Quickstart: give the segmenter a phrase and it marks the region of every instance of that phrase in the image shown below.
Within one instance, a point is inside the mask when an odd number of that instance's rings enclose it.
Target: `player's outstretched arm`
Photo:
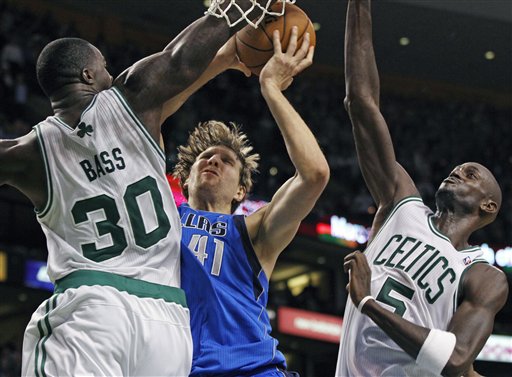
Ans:
[[[35,130],[23,136],[15,139],[0,140],[0,186],[7,184],[16,188],[28,197],[32,202],[36,208],[42,208],[46,200],[46,186],[39,184],[45,181],[45,169],[41,160],[35,133]]]
[[[281,52],[281,46],[278,31],[273,35],[274,55],[267,63],[260,74],[260,84],[262,94],[282,134],[290,158],[296,169],[296,174],[281,186],[268,205],[246,219],[248,230],[256,252],[266,274],[268,278],[273,269],[278,256],[289,243],[295,235],[302,219],[310,212],[326,185],[329,177],[329,168],[326,160],[315,138],[303,120],[282,93],[291,83],[294,76],[313,63],[314,48],[309,46],[309,34],[305,36],[304,41],[301,46],[297,48],[297,28],[293,27],[290,42],[286,52]]]
[[[230,36],[244,26],[243,22],[233,27],[228,26],[225,19],[206,15],[192,23],[170,42],[168,46],[162,51],[142,59],[126,70],[114,81],[114,85],[121,90],[133,109],[155,139],[159,140],[160,126],[160,121],[162,117],[162,108],[165,102],[177,95],[195,82],[207,67],[219,49],[226,43]],[[249,9],[251,5],[250,0],[237,0],[237,4],[243,9]],[[228,13],[229,19],[235,19],[237,11],[233,6]],[[266,4],[266,0],[258,0],[259,3]]]
[[[372,39],[371,0],[349,0],[346,21],[345,44],[345,65],[346,97],[344,103],[350,117],[353,127],[353,131],[360,167],[368,188],[381,212],[390,208],[397,201],[406,196],[418,194],[416,188],[408,175],[397,163],[391,137],[386,123],[379,109],[380,85]],[[377,223],[379,219],[379,213],[376,218]]]
[[[236,53],[235,38],[233,35],[218,52],[206,69],[195,82],[177,95],[165,103],[162,110],[161,123],[166,119],[177,111],[188,99],[193,94],[216,76],[229,69],[235,69],[241,71],[248,77],[251,75],[251,70],[241,63]]]
[[[459,377],[469,370],[476,357],[481,350],[492,331],[495,315],[505,304],[508,294],[508,286],[505,275],[499,270],[486,264],[481,263],[472,266],[465,276],[462,289],[463,295],[462,301],[452,318],[447,329],[431,329],[419,326],[384,308],[372,298],[364,303],[360,311],[372,319],[387,335],[424,368],[431,369],[434,374]],[[358,251],[348,255],[345,259],[344,269],[351,272],[348,288],[354,306],[359,307],[363,298],[370,295],[371,271],[364,254]]]

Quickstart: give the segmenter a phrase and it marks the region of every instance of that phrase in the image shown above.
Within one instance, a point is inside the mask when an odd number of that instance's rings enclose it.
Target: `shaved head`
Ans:
[[[445,180],[444,179],[436,193],[436,203],[438,210],[458,213],[461,217],[473,214],[478,214],[479,218],[479,227],[482,227],[494,221],[498,213],[502,203],[502,194],[500,186],[492,173],[484,166],[479,163],[473,162],[466,162],[466,163],[456,166]]]

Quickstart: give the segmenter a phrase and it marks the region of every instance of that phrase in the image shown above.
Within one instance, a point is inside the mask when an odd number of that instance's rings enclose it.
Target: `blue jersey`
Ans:
[[[183,203],[178,209],[182,223],[182,242],[186,247],[182,248],[181,288],[186,291],[188,304],[191,314],[191,324],[194,347],[193,364],[191,376],[232,376],[249,375],[269,369],[286,369],[285,357],[277,349],[278,341],[270,336],[271,330],[270,322],[266,309],[268,297],[268,281],[250,242],[243,216],[222,214],[195,210]]]

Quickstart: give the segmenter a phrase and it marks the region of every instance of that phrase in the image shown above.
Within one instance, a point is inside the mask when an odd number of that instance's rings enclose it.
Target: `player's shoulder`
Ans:
[[[509,290],[507,278],[503,271],[487,263],[476,263],[472,266],[471,266],[465,275],[463,283],[464,296],[473,301],[476,301],[485,304],[489,302],[498,302],[504,300],[508,297],[508,290]]]

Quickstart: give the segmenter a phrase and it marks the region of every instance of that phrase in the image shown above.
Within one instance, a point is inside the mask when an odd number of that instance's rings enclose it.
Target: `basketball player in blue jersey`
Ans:
[[[174,174],[179,180],[189,204],[179,206],[182,224],[182,241],[189,248],[182,251],[182,286],[189,298],[194,349],[192,376],[291,376],[297,373],[286,372],[286,363],[283,354],[277,350],[277,340],[270,335],[271,329],[266,309],[270,276],[279,255],[293,238],[302,219],[309,213],[328,181],[329,167],[312,133],[282,93],[292,82],[293,77],[312,63],[313,47],[309,48],[309,34],[301,46],[297,47],[297,28],[294,28],[287,51],[282,53],[278,32],[273,36],[275,52],[261,72],[259,79],[262,93],[279,127],[296,172],[275,194],[270,202],[258,211],[246,217],[231,214],[253,186],[251,176],[256,170],[259,156],[253,153],[246,137],[236,125],[213,121],[201,123],[191,134],[186,145],[179,148],[179,155]]]
[[[54,114],[41,122],[28,134],[17,139],[0,141],[0,184],[9,184],[24,193],[34,205],[48,243],[48,273],[55,286],[55,294],[37,309],[25,331],[22,372],[23,376],[187,376],[191,368],[192,347],[188,309],[184,293],[180,288],[180,219],[165,177],[165,157],[158,145],[161,121],[167,114],[166,103],[193,83],[204,71],[218,50],[243,23],[231,29],[225,19],[207,15],[192,23],[162,51],[137,62],[114,80],[107,71],[105,59],[97,48],[81,38],[64,38],[49,43],[37,58],[37,79],[51,102]],[[242,10],[247,10],[253,3],[248,0],[237,0]],[[234,7],[225,15],[232,20],[237,17],[239,10]]]
[[[360,167],[368,188],[378,207],[372,226],[372,236],[364,253],[357,251],[345,257],[344,268],[350,273],[348,287],[351,299],[345,309],[336,376],[458,376],[474,374],[471,365],[492,332],[494,317],[507,301],[508,286],[504,273],[486,263],[479,247],[469,246],[468,239],[474,231],[492,222],[497,215],[502,200],[500,187],[491,172],[479,163],[469,162],[456,166],[440,186],[436,194],[436,213],[423,204],[416,187],[408,174],[396,160],[392,142],[387,125],[379,109],[379,80],[372,43],[371,0],[349,0],[348,6],[345,41],[346,107],[351,119]]]

